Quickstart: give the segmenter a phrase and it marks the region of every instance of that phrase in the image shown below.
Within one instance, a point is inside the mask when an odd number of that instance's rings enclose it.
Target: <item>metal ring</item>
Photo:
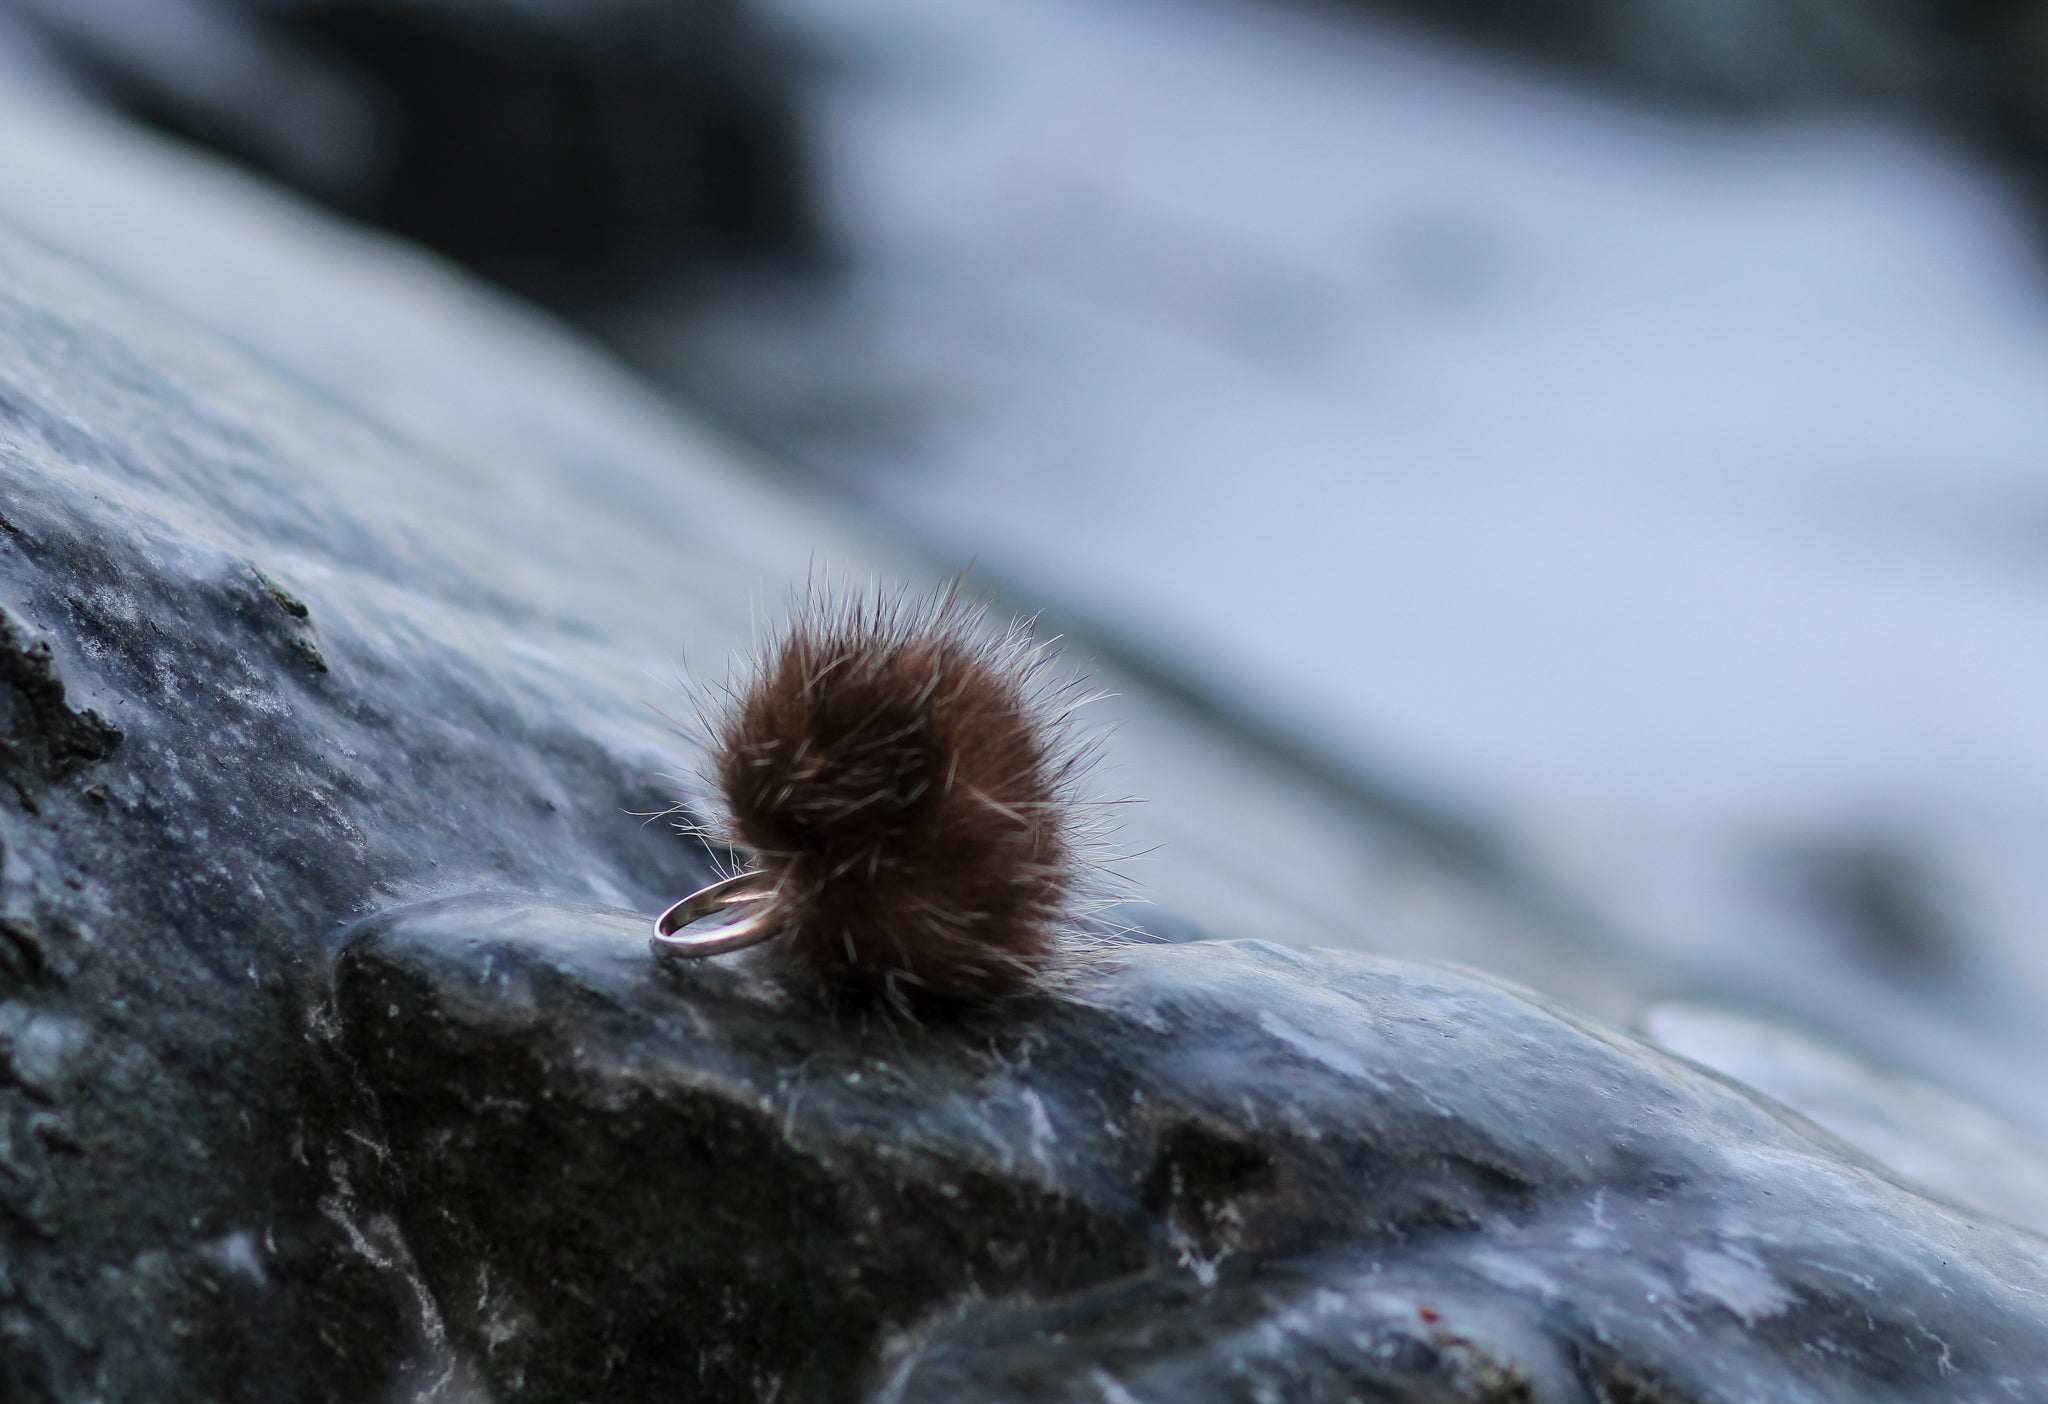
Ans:
[[[665,910],[655,921],[650,945],[657,955],[675,958],[694,958],[722,954],[757,944],[775,934],[774,886],[769,874],[749,871],[712,884],[686,896]],[[756,909],[734,921],[695,937],[679,935],[681,929],[731,907],[755,903]]]

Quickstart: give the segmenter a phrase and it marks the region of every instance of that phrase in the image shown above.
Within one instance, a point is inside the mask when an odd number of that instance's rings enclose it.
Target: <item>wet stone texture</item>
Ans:
[[[802,573],[795,511],[529,326],[438,303],[447,346],[384,393],[446,431],[429,448],[331,383],[288,375],[0,225],[0,1399],[77,1401],[947,1401],[1600,1401],[1617,1404],[2048,1398],[2048,1242],[1912,1194],[1790,1114],[1694,1067],[1469,974],[1222,942],[1111,946],[1074,961],[1057,987],[954,1022],[894,1023],[781,981],[769,950],[665,972],[645,949],[645,916],[710,875],[711,855],[655,822],[686,759],[660,713],[679,653],[744,632],[747,563]],[[375,346],[351,315],[367,299],[313,297],[344,265],[315,263],[288,306],[308,343]],[[479,388],[461,377],[509,341],[535,350],[532,378]],[[463,405],[489,406],[499,437],[454,433]]]
[[[662,973],[639,948],[640,922],[603,911],[465,898],[380,917],[347,943],[337,983],[342,1044],[375,1106],[398,1222],[457,1347],[505,1398],[1244,1400],[1699,1401],[2038,1399],[2048,1377],[2048,1244],[1909,1194],[1795,1117],[1699,1069],[1469,974],[1241,942],[1122,947],[1088,956],[1061,989],[946,1025],[911,1026],[824,1006],[779,978],[771,951]]]
[[[545,654],[520,679],[508,649],[563,648],[564,625],[453,566],[450,543],[405,528],[392,506],[448,470],[15,236],[0,233],[0,1209],[0,1400],[384,1400],[454,1369],[383,1210],[349,1180],[361,1093],[337,1077],[317,1020],[339,931],[393,901],[477,886],[648,906],[704,877],[704,854],[638,815],[665,807],[663,725],[625,688],[611,695]]]

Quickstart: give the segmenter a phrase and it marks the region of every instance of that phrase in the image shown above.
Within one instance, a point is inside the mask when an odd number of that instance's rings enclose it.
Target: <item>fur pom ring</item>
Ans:
[[[713,954],[772,938],[794,961],[840,988],[881,995],[900,1006],[984,1001],[1027,984],[1050,961],[1095,872],[1078,789],[1096,749],[1075,736],[1076,686],[1048,683],[1049,656],[1020,623],[999,634],[984,630],[984,609],[963,603],[956,590],[931,598],[862,594],[836,601],[813,592],[788,626],[705,718],[712,778],[724,806],[713,833],[752,857],[751,870],[681,900],[656,922],[655,949],[668,957]],[[739,919],[711,925],[706,919],[736,907]]]

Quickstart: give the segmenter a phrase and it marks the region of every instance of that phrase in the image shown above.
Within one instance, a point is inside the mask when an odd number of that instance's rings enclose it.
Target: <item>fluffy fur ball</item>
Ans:
[[[714,777],[724,801],[726,837],[773,877],[785,949],[836,985],[884,995],[898,1005],[981,1001],[1024,983],[1045,963],[1070,912],[1082,867],[1074,819],[1084,752],[1068,736],[1071,692],[1044,686],[1045,655],[1020,626],[993,638],[980,632],[981,613],[950,595],[931,600],[864,595],[837,603],[813,597],[713,718]]]

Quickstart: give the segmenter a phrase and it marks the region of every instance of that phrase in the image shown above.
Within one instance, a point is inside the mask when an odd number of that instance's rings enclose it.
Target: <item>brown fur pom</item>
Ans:
[[[836,604],[814,595],[712,722],[714,776],[725,802],[725,836],[774,879],[784,946],[836,986],[883,994],[899,1005],[979,1001],[1019,986],[1047,961],[1070,910],[1081,864],[1073,818],[1085,753],[1065,735],[1069,695],[1043,687],[1044,654],[1019,627],[996,639],[978,633],[982,613],[949,594],[930,600],[864,595]]]

